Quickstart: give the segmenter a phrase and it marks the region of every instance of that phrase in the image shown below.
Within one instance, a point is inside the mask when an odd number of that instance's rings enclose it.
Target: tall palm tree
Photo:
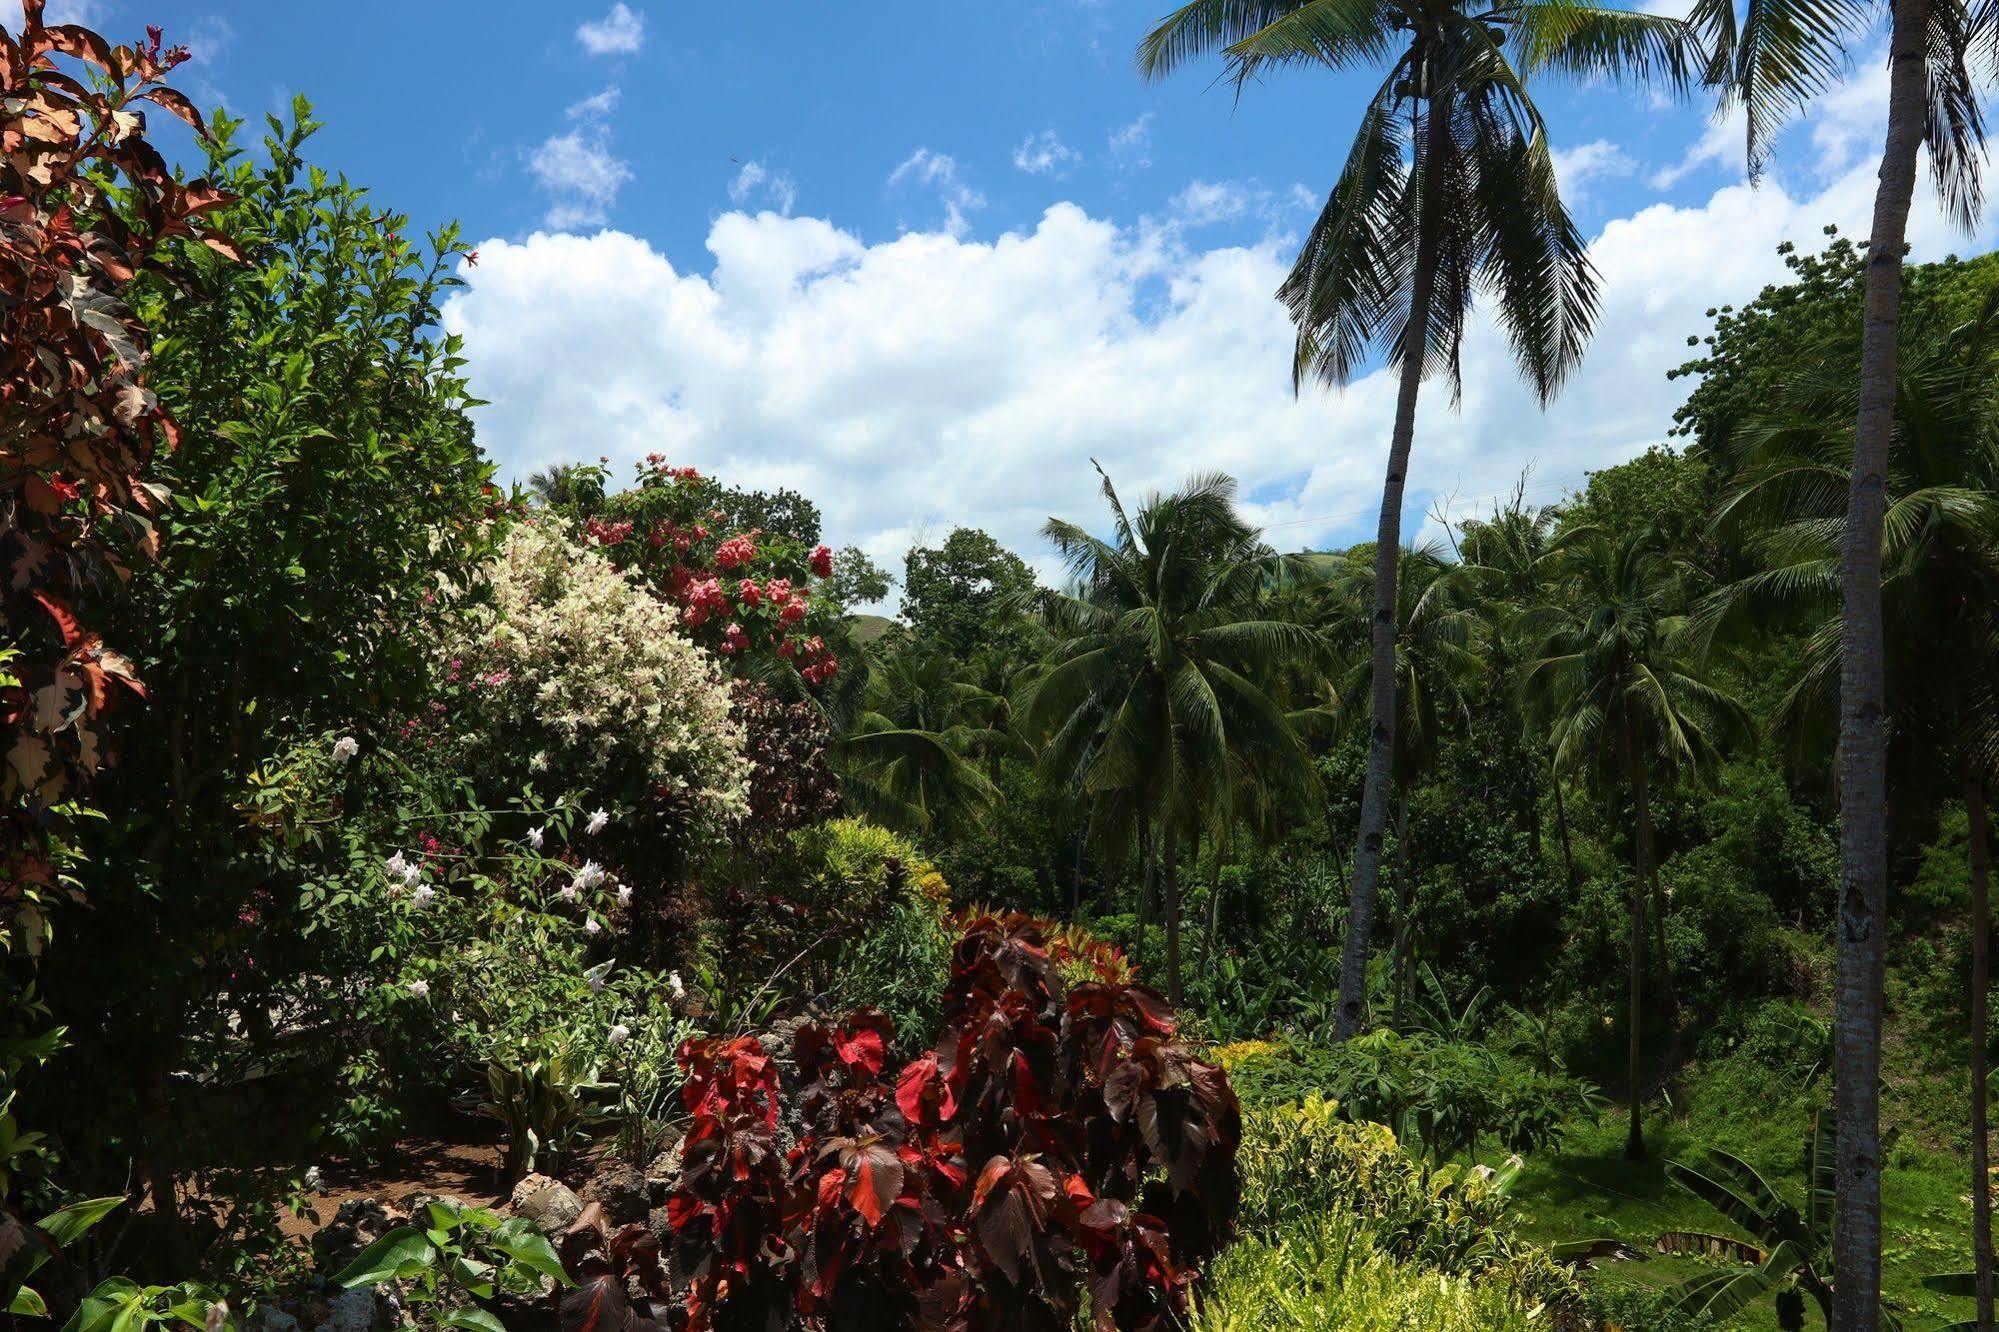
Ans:
[[[1964,801],[1971,831],[1973,973],[1970,1000],[1973,1150],[1974,1270],[1982,1326],[1993,1322],[1993,1255],[1989,1182],[1987,1032],[1989,893],[1988,805],[1999,768],[1999,288],[1976,319],[1959,328],[1903,329],[1906,348],[1897,361],[1894,436],[1884,490],[1878,607],[1885,633],[1885,763],[1898,791]],[[1804,751],[1815,751],[1840,718],[1844,627],[1842,542],[1853,459],[1856,388],[1849,373],[1831,367],[1794,376],[1781,403],[1738,433],[1738,478],[1724,496],[1717,522],[1748,526],[1760,568],[1707,600],[1699,616],[1710,632],[1727,632],[1787,619],[1811,625],[1799,679],[1781,703],[1779,721]]]
[[[1450,726],[1470,723],[1469,686],[1484,668],[1473,643],[1475,616],[1461,595],[1463,569],[1449,560],[1440,545],[1429,544],[1405,549],[1397,562],[1396,707],[1391,777],[1397,841],[1396,892],[1391,979],[1392,1002],[1399,1025],[1412,940],[1411,869],[1409,863],[1408,810],[1410,793],[1436,758],[1442,737]],[[1320,597],[1322,620],[1333,658],[1331,707],[1341,728],[1368,723],[1374,698],[1369,606],[1375,562],[1373,548],[1360,546],[1334,564]]]
[[[1256,598],[1280,561],[1234,510],[1235,481],[1219,474],[1202,474],[1172,495],[1154,495],[1129,516],[1107,475],[1102,484],[1115,529],[1108,542],[1069,522],[1051,519],[1044,528],[1077,583],[1074,591],[1046,595],[1043,615],[1062,638],[1021,700],[1025,732],[1040,740],[1043,770],[1115,816],[1112,823],[1137,830],[1157,850],[1164,893],[1169,993],[1177,1000],[1180,989],[1179,853],[1190,833],[1227,827],[1243,769],[1262,764],[1298,772],[1308,769],[1306,750],[1264,684],[1280,666],[1320,650],[1315,636],[1302,625],[1259,617]]]
[[[1881,7],[1855,0],[1793,0],[1780,4],[1751,4],[1739,24],[1733,0],[1697,0],[1689,18],[1712,47],[1708,81],[1721,91],[1724,104],[1744,108],[1750,169],[1757,172],[1785,116],[1842,75],[1851,39],[1867,37],[1885,7],[1890,25],[1887,127],[1870,230],[1854,436],[1841,555],[1842,614],[1840,767],[1841,853],[1835,1024],[1838,1116],[1837,1325],[1851,1332],[1869,1332],[1878,1325],[1881,1250],[1879,1084],[1888,865],[1886,679],[1881,570],[1886,484],[1894,425],[1903,258],[1919,156],[1927,149],[1938,191],[1957,220],[1969,227],[1980,211],[1983,122],[1970,65],[1977,48],[1999,49],[1999,5],[1990,0],[1893,0]]]
[[[1550,726],[1557,768],[1575,772],[1609,798],[1620,792],[1629,796],[1634,810],[1634,872],[1630,897],[1627,1157],[1643,1158],[1641,1072],[1646,895],[1654,851],[1649,801],[1655,776],[1711,769],[1717,757],[1717,740],[1723,732],[1746,727],[1742,706],[1705,676],[1689,654],[1678,578],[1649,531],[1616,536],[1598,532],[1570,547],[1564,559],[1561,598],[1533,616],[1540,644],[1522,685]]]
[[[1016,744],[1006,728],[1007,701],[964,678],[965,670],[938,651],[906,644],[897,651],[871,655],[858,695],[858,704],[832,748],[847,799],[879,822],[915,833],[929,832],[940,818],[972,814],[992,803],[998,792],[979,761],[997,756]]]
[[[1343,1040],[1359,1028],[1393,765],[1396,563],[1401,541],[1401,512],[1421,382],[1440,371],[1457,387],[1462,335],[1476,295],[1488,294],[1522,370],[1545,403],[1579,360],[1596,314],[1595,276],[1582,238],[1561,201],[1542,117],[1523,84],[1522,70],[1545,67],[1588,77],[1631,74],[1683,87],[1700,66],[1686,26],[1674,19],[1558,0],[1194,0],[1160,22],[1138,48],[1140,70],[1155,78],[1217,50],[1238,90],[1270,68],[1303,65],[1335,70],[1386,66],[1386,75],[1367,105],[1345,166],[1279,294],[1297,326],[1294,385],[1312,377],[1343,385],[1379,351],[1398,369],[1399,389],[1379,519],[1372,609],[1373,729],[1363,791],[1336,1035]]]

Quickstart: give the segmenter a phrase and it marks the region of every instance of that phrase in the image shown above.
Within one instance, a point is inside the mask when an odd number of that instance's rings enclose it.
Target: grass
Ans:
[[[1708,1145],[1727,1150],[1753,1165],[1780,1194],[1802,1203],[1805,1186],[1804,1138],[1817,1097],[1830,1094],[1826,1084],[1804,1093],[1756,1062],[1736,1056],[1688,1067],[1676,1106],[1654,1111],[1647,1124],[1648,1159],[1638,1163],[1623,1159],[1627,1120],[1621,1112],[1607,1112],[1596,1122],[1573,1125],[1558,1149],[1531,1159],[1510,1190],[1524,1234],[1547,1243],[1586,1238],[1613,1237],[1649,1254],[1658,1233],[1672,1228],[1738,1234],[1722,1217],[1666,1179],[1667,1160],[1695,1160]],[[1886,1103],[1889,1122],[1902,1121],[1903,1133],[1884,1171],[1884,1292],[1907,1332],[1929,1332],[1970,1314],[1965,1302],[1946,1300],[1920,1287],[1923,1275],[1970,1266],[1970,1202],[1966,1163],[1949,1126],[1930,1117],[1959,1110],[1934,1092],[1933,1078],[1920,1098],[1901,1095],[1892,1066]],[[1592,1277],[1599,1283],[1667,1288],[1702,1269],[1698,1260],[1655,1255],[1644,1261],[1604,1264]],[[1774,1326],[1774,1302],[1766,1298],[1730,1326],[1761,1329]]]

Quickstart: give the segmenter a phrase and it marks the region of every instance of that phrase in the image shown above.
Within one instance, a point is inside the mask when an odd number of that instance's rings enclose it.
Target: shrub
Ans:
[[[1210,1276],[1207,1292],[1188,1323],[1190,1332],[1316,1332],[1322,1328],[1345,1332],[1523,1332],[1548,1326],[1547,1320],[1504,1281],[1452,1276],[1398,1261],[1379,1249],[1357,1219],[1336,1215],[1319,1217],[1270,1237],[1241,1241],[1221,1257]]]
[[[646,807],[691,832],[713,831],[745,805],[740,732],[730,718],[731,696],[713,661],[679,632],[677,615],[594,553],[570,540],[563,522],[545,517],[513,526],[484,575],[492,599],[449,627],[435,651],[457,691],[459,707],[450,725],[464,758],[460,770],[531,774],[537,782],[560,791],[590,791],[629,807]]]
[[[1099,1327],[1162,1329],[1187,1312],[1194,1264],[1213,1257],[1233,1229],[1239,1113],[1225,1075],[1173,1039],[1174,1022],[1156,993],[1138,986],[1062,985],[1036,921],[986,918],[971,923],[954,949],[954,970],[944,996],[945,1028],[932,1050],[888,1076],[888,1019],[872,1011],[798,1029],[792,1048],[797,1083],[785,1088],[775,1059],[756,1039],[690,1041],[682,1051],[691,1124],[683,1143],[684,1175],[668,1206],[673,1256],[688,1285],[674,1297],[673,1324],[695,1330],[773,1327],[801,1317],[832,1330],[906,1326],[1063,1330],[1073,1326],[1086,1293]],[[569,1328],[624,1324],[628,1276],[666,1300],[656,1258],[631,1259],[645,1235],[636,1226],[621,1237],[585,1236],[604,1256],[567,1251],[584,1292],[563,1304]]]
[[[1477,1276],[1510,1285],[1532,1302],[1571,1307],[1581,1298],[1575,1279],[1541,1248],[1519,1238],[1506,1213],[1505,1178],[1485,1169],[1447,1166],[1434,1170],[1408,1155],[1385,1125],[1343,1121],[1332,1102],[1313,1096],[1299,1105],[1247,1111],[1239,1160],[1243,1179],[1241,1224],[1244,1231],[1268,1241],[1327,1214],[1350,1216],[1366,1229],[1373,1243],[1389,1256],[1456,1276]]]

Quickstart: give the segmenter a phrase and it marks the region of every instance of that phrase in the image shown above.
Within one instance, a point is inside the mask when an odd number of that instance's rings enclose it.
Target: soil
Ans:
[[[398,1142],[390,1151],[374,1163],[329,1163],[321,1167],[322,1188],[309,1197],[321,1223],[330,1220],[341,1204],[353,1198],[372,1197],[391,1207],[408,1193],[419,1191],[448,1195],[477,1206],[496,1207],[509,1201],[501,1170],[504,1153],[497,1126],[471,1121],[445,1135],[411,1137]],[[311,1220],[286,1214],[282,1223],[286,1236],[303,1239],[319,1228]]]

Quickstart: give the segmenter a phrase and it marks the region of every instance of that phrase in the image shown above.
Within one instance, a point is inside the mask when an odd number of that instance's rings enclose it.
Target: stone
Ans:
[[[514,1214],[532,1221],[544,1235],[553,1238],[567,1229],[581,1213],[584,1204],[574,1191],[559,1182],[540,1175],[529,1175],[515,1187],[511,1204]],[[527,1187],[532,1180],[539,1185],[531,1189]]]
[[[665,1149],[650,1163],[644,1172],[649,1201],[655,1207],[663,1205],[678,1186],[682,1171],[682,1152],[677,1142]]]
[[[585,1204],[595,1202],[602,1206],[608,1222],[613,1228],[646,1221],[651,1205],[647,1176],[626,1161],[613,1161],[603,1166],[583,1187],[580,1197]]]

